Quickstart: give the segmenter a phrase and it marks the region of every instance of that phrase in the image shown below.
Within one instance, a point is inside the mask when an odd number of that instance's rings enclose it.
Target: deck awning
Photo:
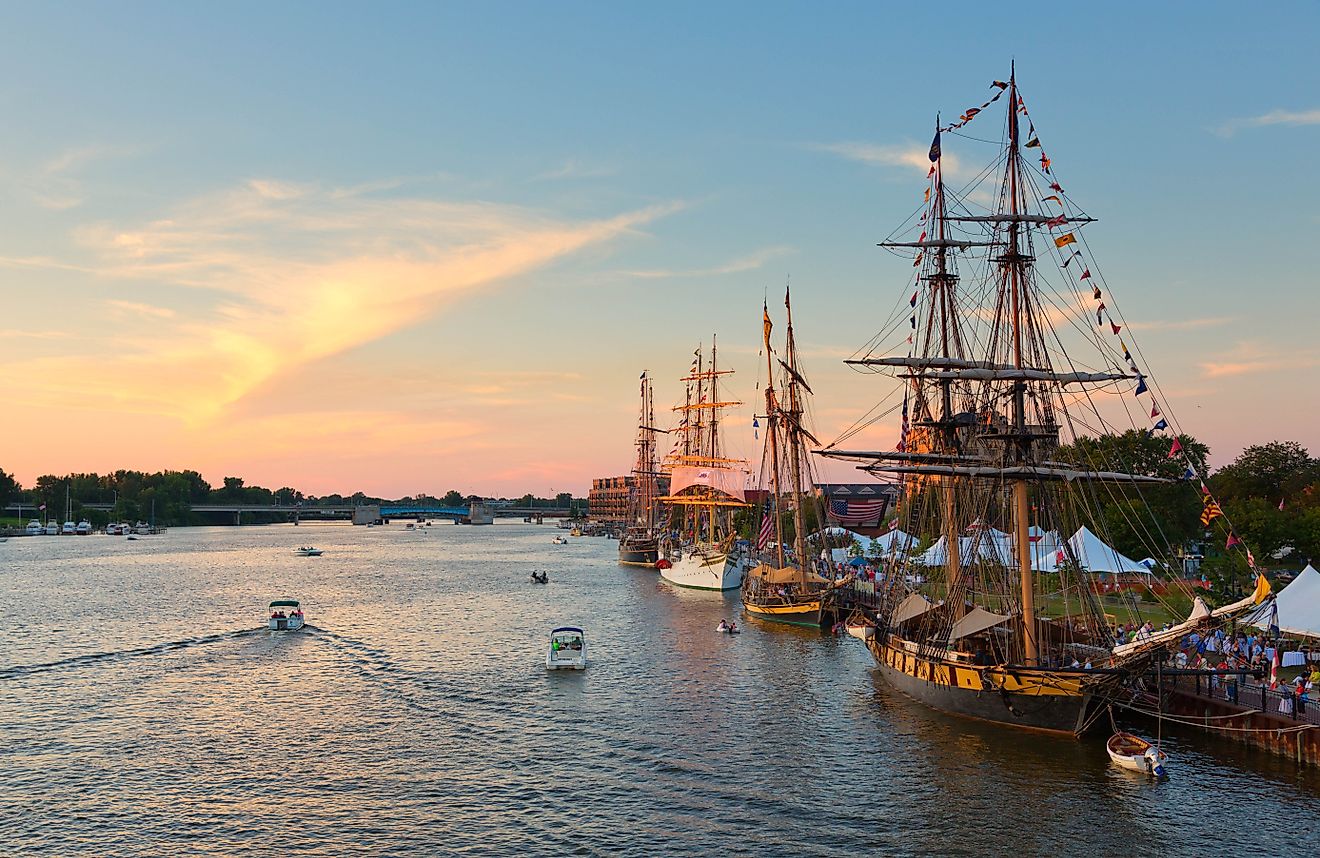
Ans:
[[[895,609],[890,617],[890,625],[897,625],[921,615],[935,608],[937,606],[921,594],[915,593],[905,598]]]
[[[954,624],[949,634],[948,639],[950,643],[962,638],[970,636],[1010,620],[1013,615],[1000,615],[979,607],[975,607]]]
[[[269,605],[270,608],[283,607],[299,607],[300,605],[299,601],[290,599],[283,600],[278,600],[272,601]]]
[[[813,572],[806,570],[801,570],[791,567],[783,567],[777,568],[762,563],[747,573],[749,577],[755,578],[765,584],[828,583],[827,579]]]

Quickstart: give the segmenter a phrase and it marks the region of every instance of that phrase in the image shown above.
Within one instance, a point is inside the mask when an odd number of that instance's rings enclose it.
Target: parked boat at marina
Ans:
[[[92,525],[86,518],[79,521],[76,527],[76,535],[90,535],[94,529]]]
[[[1123,768],[1159,778],[1165,777],[1168,758],[1164,752],[1147,741],[1130,733],[1119,732],[1112,735],[1106,744],[1107,751],[1112,761]]]
[[[686,384],[684,403],[674,408],[680,415],[679,437],[676,450],[665,460],[670,474],[670,494],[658,500],[669,505],[677,512],[678,538],[669,538],[661,548],[662,556],[657,565],[663,578],[677,586],[708,590],[736,590],[741,584],[750,560],[745,546],[738,543],[732,521],[732,511],[749,506],[746,500],[747,462],[725,457],[721,429],[722,411],[742,403],[722,400],[720,379],[734,371],[718,369],[716,343],[713,339],[709,367],[705,365],[702,350],[698,347],[690,373],[682,379]]]
[[[648,373],[643,372],[640,378],[641,385],[637,437],[637,456],[633,471],[633,484],[628,497],[626,527],[618,542],[618,563],[625,565],[654,568],[659,559],[659,535],[657,523],[657,500],[659,493],[652,389]]]
[[[812,479],[813,465],[807,452],[816,439],[804,424],[808,387],[798,362],[792,322],[790,296],[785,292],[787,319],[784,356],[780,361],[783,395],[776,391],[774,353],[770,338],[773,325],[767,307],[763,307],[762,333],[767,366],[765,445],[762,466],[763,481],[770,487],[767,499],[761,508],[755,546],[757,563],[742,582],[741,593],[744,610],[761,620],[829,629],[838,621],[839,588],[845,582],[837,582],[820,574],[831,570],[829,562],[816,563],[809,542],[807,509],[812,506],[817,530],[814,536],[824,556],[828,557],[830,531],[823,527],[826,518]]]
[[[915,280],[903,290],[908,303],[852,365],[862,371],[893,374],[901,381],[902,431],[895,451],[845,450],[831,445],[821,454],[852,461],[871,474],[895,474],[905,488],[900,521],[904,531],[943,541],[932,566],[913,556],[894,557],[884,567],[871,617],[877,628],[868,644],[887,683],[935,709],[1013,726],[1073,734],[1083,733],[1128,678],[1144,674],[1171,638],[1218,625],[1251,611],[1269,591],[1261,576],[1255,595],[1211,612],[1195,613],[1185,624],[1118,645],[1074,540],[1061,541],[1054,552],[1033,552],[1032,532],[1079,533],[1083,526],[1107,535],[1100,490],[1121,496],[1144,521],[1149,514],[1139,487],[1176,481],[1184,468],[1196,478],[1167,408],[1148,387],[1149,369],[1137,366],[1110,295],[1102,291],[1098,265],[1077,234],[1091,220],[1061,188],[1012,74],[987,103],[935,134],[925,206],[882,247],[912,255]],[[1110,417],[1131,420],[1126,403],[1107,414],[1095,401],[1102,395],[1148,398],[1152,426],[1130,426],[1129,432],[1168,432],[1170,465],[1157,472],[1129,473],[1124,460],[1096,445],[1079,445],[1079,430],[1118,433]],[[945,186],[941,134],[983,115],[1004,96],[1007,131],[982,177],[956,193]],[[1159,535],[1138,535],[1148,557],[1172,559],[1178,550]],[[1046,616],[1037,606],[1047,602],[1070,607],[1064,615]],[[1023,157],[1024,147],[1040,150],[1040,170],[1033,170]],[[1083,332],[1077,349],[1067,351],[1071,327]],[[1134,601],[1128,617],[1142,624],[1141,606]]]
[[[27,523],[25,530],[26,535],[32,536],[44,534],[45,530],[41,522],[37,519],[32,519]]]

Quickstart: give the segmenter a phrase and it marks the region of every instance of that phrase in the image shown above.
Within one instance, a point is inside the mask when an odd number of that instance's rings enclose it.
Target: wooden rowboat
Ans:
[[[1130,733],[1119,732],[1110,737],[1106,745],[1111,760],[1121,767],[1156,777],[1164,777],[1168,760],[1167,755],[1150,743]]]

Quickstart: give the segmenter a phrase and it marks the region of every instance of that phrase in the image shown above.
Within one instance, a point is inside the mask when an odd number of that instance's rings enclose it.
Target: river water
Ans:
[[[155,538],[16,538],[0,546],[0,854],[257,855],[275,851],[309,855],[906,854],[1314,854],[1320,833],[1320,777],[1266,755],[1213,744],[1195,735],[1165,735],[1173,777],[1155,784],[1111,767],[1100,735],[1080,741],[1042,737],[941,716],[886,688],[860,642],[750,621],[739,637],[714,633],[721,618],[739,616],[736,596],[674,590],[651,572],[616,567],[613,540],[582,538],[554,547],[550,526],[501,523],[493,527],[368,528],[334,525],[177,529]],[[560,623],[587,630],[590,665],[582,674],[545,671],[546,633]],[[283,595],[302,599],[310,628],[290,635],[265,632],[266,602]],[[320,558],[295,558],[291,549],[308,540],[327,552]],[[528,584],[533,569],[549,571],[549,586]]]

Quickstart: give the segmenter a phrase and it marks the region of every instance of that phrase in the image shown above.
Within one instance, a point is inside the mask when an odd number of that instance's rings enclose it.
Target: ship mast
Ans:
[[[636,489],[637,507],[633,512],[631,526],[640,524],[646,528],[648,535],[654,531],[656,524],[656,442],[655,437],[653,396],[649,376],[643,371],[640,386],[639,425],[637,440],[638,455],[634,470]]]
[[[929,277],[932,307],[938,310],[940,319],[941,357],[962,357],[961,340],[956,322],[954,288],[957,277],[948,270],[947,210],[942,171],[942,151],[935,161],[935,190],[934,211],[937,245],[935,249],[936,269]],[[961,576],[960,535],[955,515],[956,478],[951,475],[938,477],[944,500],[944,533],[946,545],[946,586],[954,622],[962,616],[965,602],[959,586]],[[940,435],[944,452],[954,452],[956,448],[954,435],[951,379],[940,378]],[[939,135],[939,119],[937,114],[936,131]],[[956,348],[956,355],[950,348]]]
[[[767,366],[767,385],[765,390],[767,423],[767,441],[771,458],[772,493],[767,506],[767,513],[774,515],[774,522],[778,568],[783,568],[785,564],[781,522],[777,504],[782,492],[781,488],[778,440],[779,415],[775,396],[773,358],[770,337],[772,326],[767,307],[763,304],[763,346],[765,351]]]
[[[1014,69],[1009,82],[1009,109],[1008,124],[1009,148],[1006,168],[1009,194],[1008,242],[1006,251],[1000,259],[1010,286],[1011,296],[1011,326],[1013,341],[1013,368],[1023,369],[1022,348],[1022,306],[1024,299],[1025,269],[1030,260],[1020,249],[1019,195],[1020,169],[1018,102]],[[1027,479],[1020,474],[1013,479],[1013,494],[1015,538],[1020,576],[1024,664],[1033,665],[1038,662],[1038,651],[1034,604],[1034,586],[1029,535],[1029,508]],[[1017,378],[1012,384],[1012,441],[1013,463],[1021,467],[1029,464],[1032,439],[1027,431],[1025,409],[1026,381]]]
[[[792,321],[790,296],[786,288],[785,302],[787,314],[786,344],[788,377],[786,385],[788,394],[788,405],[786,426],[789,444],[790,468],[793,495],[794,549],[803,583],[805,583],[809,561],[806,554],[805,519],[803,512],[802,455],[800,430],[802,410],[798,381],[800,377],[796,367],[795,346]]]

